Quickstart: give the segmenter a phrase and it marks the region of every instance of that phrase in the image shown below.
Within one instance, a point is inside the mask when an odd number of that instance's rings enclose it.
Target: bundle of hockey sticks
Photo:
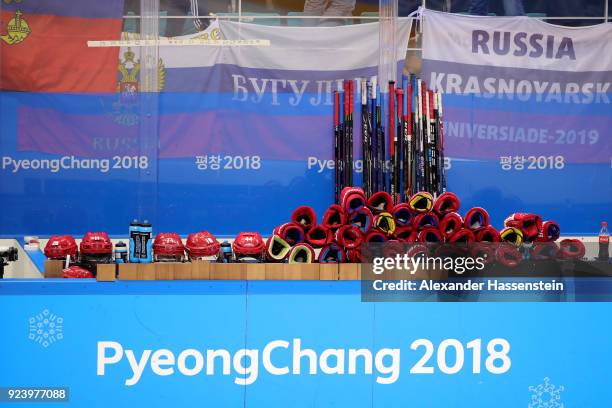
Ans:
[[[427,89],[425,82],[415,76],[404,77],[400,88],[391,80],[382,92],[376,78],[356,80],[344,80],[342,88],[334,92],[335,201],[338,202],[340,192],[344,187],[353,186],[354,156],[353,138],[355,95],[355,88],[360,89],[361,113],[363,188],[367,196],[378,191],[385,191],[391,194],[395,203],[404,202],[413,194],[420,191],[426,191],[436,196],[446,191],[446,182],[444,164],[444,143],[441,93]]]

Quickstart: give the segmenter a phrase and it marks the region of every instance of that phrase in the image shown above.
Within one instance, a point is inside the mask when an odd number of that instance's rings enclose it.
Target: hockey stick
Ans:
[[[345,130],[344,153],[344,187],[350,186],[352,185],[351,181],[352,165],[351,161],[352,141],[352,123],[350,109],[352,98],[352,92],[351,88],[352,80],[345,80],[345,103],[344,101],[345,109]]]
[[[422,191],[423,189],[423,176],[424,172],[423,165],[422,127],[421,103],[420,94],[420,80],[415,78],[413,89],[414,91],[414,99],[415,125],[414,136],[413,134],[415,148],[415,152],[414,156],[415,160],[415,192]]]
[[[340,95],[338,91],[334,91],[334,109],[333,113],[334,137],[334,191],[335,203],[338,204],[339,202],[339,150],[340,126],[339,116],[340,100]]]
[[[362,140],[362,163],[363,189],[367,197],[371,194],[370,189],[371,187],[369,177],[369,165],[368,154],[369,146],[368,111],[368,85],[366,80],[362,78],[361,85],[361,118]]]
[[[438,165],[437,142],[436,128],[434,114],[434,94],[432,90],[428,90],[427,92],[428,99],[429,119],[430,137],[429,141],[430,145],[430,162],[431,170],[430,174],[431,182],[431,192],[434,197],[438,195],[439,187],[438,173],[439,169]]]
[[[345,101],[345,94],[343,90],[339,92],[339,153],[338,157],[339,165],[339,187],[338,189],[340,193],[344,187],[345,175],[345,167],[344,158],[346,133],[345,124]]]
[[[383,115],[383,109],[384,101],[380,92],[380,85],[378,89],[377,102],[377,109],[376,113],[377,119],[378,144],[377,149],[377,153],[379,165],[379,182],[378,191],[387,191],[386,184],[386,166],[385,143],[385,135]]]
[[[397,88],[396,93],[397,107],[396,112],[397,122],[395,155],[395,171],[396,175],[394,176],[396,185],[395,188],[396,193],[395,202],[396,204],[401,202],[402,190],[402,175],[404,166],[403,161],[403,147],[404,143],[403,128],[404,127],[403,120],[403,114],[404,90],[401,88]]]
[[[348,134],[349,130],[348,115],[348,105],[351,99],[350,95],[350,91],[348,82],[345,78],[343,85],[344,89],[344,109],[343,113],[344,119],[343,135],[344,139],[344,143],[342,145],[342,161],[344,165],[342,176],[342,187],[346,187],[348,184],[346,183],[348,179],[347,175],[349,166],[347,158],[348,156]]]
[[[376,95],[372,91],[372,84],[369,80],[366,87],[367,97],[367,119],[368,141],[367,149],[368,169],[368,178],[369,190],[370,196],[373,192],[373,173],[372,169],[373,165],[373,149],[372,145],[373,127],[373,113],[372,108],[373,106],[372,101],[373,95]]]
[[[375,192],[379,191],[379,173],[378,150],[378,115],[377,110],[378,102],[377,79],[375,75],[372,79],[372,90],[371,111],[372,119],[371,146],[372,168],[372,191]]]
[[[444,136],[443,127],[442,104],[442,96],[441,92],[436,92],[437,109],[436,118],[438,133],[438,146],[439,158],[440,166],[439,164],[440,178],[440,192],[442,193],[446,191],[445,161],[444,150]]]
[[[422,124],[424,156],[424,191],[431,192],[430,175],[431,168],[430,159],[430,153],[429,149],[430,143],[429,111],[428,106],[428,94],[425,82],[421,80],[421,96]]]
[[[411,133],[412,123],[411,110],[412,88],[410,84],[406,81],[406,88],[405,92],[406,96],[406,101],[404,109],[403,131],[404,143],[404,186],[403,202],[407,202],[412,192],[413,159],[412,156],[412,137]]]
[[[368,134],[368,114],[366,110],[368,102],[367,97],[367,84],[364,78],[361,81],[361,152],[361,173],[363,177],[362,186],[363,186],[363,190],[368,197],[369,182],[368,184],[368,162],[367,158]]]
[[[353,186],[354,154],[354,143],[353,139],[354,121],[354,81],[349,79],[349,122],[348,145],[348,155],[347,159],[348,163],[347,174],[347,186]]]
[[[435,191],[437,195],[441,194],[442,190],[441,184],[441,171],[440,152],[440,148],[438,114],[438,100],[437,102],[438,94],[434,91],[430,91],[430,96],[432,108],[432,114],[434,134],[434,142],[435,144],[434,148],[436,153],[436,159],[435,163],[436,167],[436,180]]]
[[[396,182],[395,178],[396,166],[395,148],[397,143],[396,127],[395,122],[395,81],[389,81],[388,96],[389,110],[388,114],[389,150],[389,158],[390,162],[389,169],[389,192],[395,203],[396,198]]]
[[[381,133],[381,137],[379,141],[381,145],[380,153],[381,159],[382,182],[382,186],[381,186],[384,191],[389,192],[388,181],[389,168],[389,164],[387,159],[388,151],[388,143],[386,135],[387,127],[385,120],[387,116],[388,112],[388,99],[383,97],[383,93],[381,89]]]

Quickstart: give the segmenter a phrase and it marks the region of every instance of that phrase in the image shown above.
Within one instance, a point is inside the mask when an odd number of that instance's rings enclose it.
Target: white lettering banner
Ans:
[[[552,70],[573,72],[580,71],[612,71],[612,24],[601,24],[585,27],[566,27],[549,24],[540,20],[528,17],[495,17],[460,15],[427,10],[423,10],[422,15],[424,22],[423,59],[478,65],[515,67],[519,68]]]

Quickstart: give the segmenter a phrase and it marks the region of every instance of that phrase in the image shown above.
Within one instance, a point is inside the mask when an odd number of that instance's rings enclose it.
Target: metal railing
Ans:
[[[292,15],[260,15],[242,15],[250,11],[242,9],[242,0],[238,0],[236,8],[235,6],[234,16],[220,15],[213,13],[206,15],[200,15],[196,16],[190,15],[178,16],[160,15],[156,18],[163,19],[218,19],[216,18],[225,19],[250,21],[260,19],[294,20],[308,19],[329,20],[345,20],[349,21],[358,20],[369,20],[376,21],[380,17],[368,15],[346,16],[320,16],[300,15],[296,16]],[[604,5],[603,15],[599,16],[556,16],[552,15],[542,16],[529,16],[532,18],[540,20],[556,20],[597,21],[610,22],[610,17],[609,0],[605,0]],[[139,15],[124,15],[123,19],[140,19],[146,17]],[[421,5],[425,8],[427,2],[426,0],[422,0]],[[449,0],[447,8],[450,9],[450,2]],[[275,12],[271,9],[270,13]]]

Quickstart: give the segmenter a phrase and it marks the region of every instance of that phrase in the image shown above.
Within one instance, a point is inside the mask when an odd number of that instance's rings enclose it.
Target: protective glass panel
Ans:
[[[13,43],[2,42],[2,77],[0,99],[2,170],[0,174],[0,234],[13,236],[31,234],[48,235],[70,233],[78,236],[89,230],[103,230],[112,235],[125,235],[131,219],[152,221],[155,231],[174,231],[184,234],[205,228],[220,236],[231,236],[246,228],[266,234],[289,217],[296,206],[308,203],[321,216],[333,199],[333,97],[341,80],[374,75],[378,64],[378,26],[374,24],[341,24],[313,34],[302,26],[288,32],[284,19],[279,25],[240,23],[229,18],[217,19],[209,14],[236,11],[236,3],[113,0],[106,2],[83,1],[75,8],[44,1],[3,5],[2,19],[22,29],[10,31]],[[397,46],[406,49],[410,21],[397,25],[403,39]],[[352,14],[377,9],[377,3],[356,7]],[[197,41],[228,39],[228,44],[201,44]],[[355,134],[355,156],[359,156],[359,134]],[[286,5],[283,16],[297,7]]]

